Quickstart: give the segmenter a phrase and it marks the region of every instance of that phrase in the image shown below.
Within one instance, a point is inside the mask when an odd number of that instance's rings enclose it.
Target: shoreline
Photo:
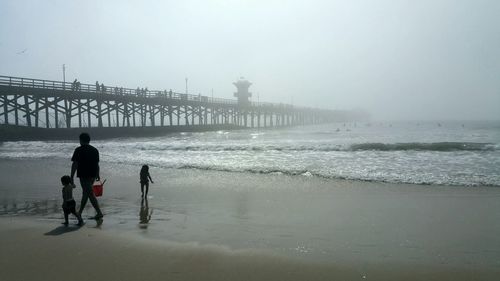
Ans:
[[[364,185],[387,186],[395,186],[417,188],[427,188],[450,189],[456,188],[461,189],[472,189],[476,190],[500,188],[500,185],[490,184],[473,184],[469,185],[459,184],[431,183],[426,183],[402,182],[379,180],[363,179],[344,177],[332,177],[315,174],[306,175],[303,173],[308,173],[309,171],[293,173],[290,173],[282,171],[270,171],[246,170],[214,169],[209,169],[201,167],[166,167],[161,165],[149,164],[149,166],[157,169],[176,170],[180,171],[187,170],[198,171],[202,173],[221,173],[234,174],[235,176],[249,174],[257,176],[278,176],[295,178],[299,180],[306,179],[310,179],[318,181],[338,183],[339,182],[344,182],[353,185],[359,184]],[[66,161],[70,166],[70,161],[60,157],[34,158],[30,157],[22,158],[0,158],[0,163],[8,161],[12,161],[14,163],[28,161],[40,162],[47,161],[63,162]],[[136,167],[140,163],[121,163],[102,161],[103,165],[109,165],[113,166],[120,165],[131,167]]]

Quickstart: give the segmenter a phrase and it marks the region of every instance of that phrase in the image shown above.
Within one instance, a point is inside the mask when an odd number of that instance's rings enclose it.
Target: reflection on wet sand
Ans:
[[[139,223],[139,227],[143,229],[147,229],[149,222],[150,221],[152,216],[153,210],[149,210],[148,199],[146,198],[142,198],[141,202],[141,206],[139,216],[140,221]]]
[[[47,200],[19,202],[14,200],[10,202],[4,201],[0,210],[0,215],[50,215],[55,214],[63,212],[61,208],[62,202],[59,200]]]
[[[0,216],[15,216],[19,215],[26,216],[39,216],[43,217],[47,219],[57,219],[62,218],[62,201],[59,199],[50,199],[46,200],[29,201],[21,202],[14,200],[10,201],[4,200],[0,206]],[[60,230],[64,227],[59,227],[48,233],[47,235],[57,235],[70,231],[68,232],[78,229],[77,227],[73,228],[69,228],[62,231]],[[97,219],[96,222],[96,228],[100,228],[103,223],[103,219]],[[92,218],[87,218],[86,221],[92,220]]]

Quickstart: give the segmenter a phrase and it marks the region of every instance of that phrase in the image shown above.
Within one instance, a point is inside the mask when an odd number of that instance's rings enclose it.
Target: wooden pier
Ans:
[[[315,124],[331,122],[336,119],[336,111],[300,107],[284,104],[245,101],[219,98],[166,91],[135,89],[94,84],[85,84],[5,76],[0,76],[0,124],[33,128],[57,129],[84,128],[142,128],[146,127],[171,128],[175,127],[184,128],[195,127],[201,129],[219,128],[224,125],[230,128],[266,128]]]

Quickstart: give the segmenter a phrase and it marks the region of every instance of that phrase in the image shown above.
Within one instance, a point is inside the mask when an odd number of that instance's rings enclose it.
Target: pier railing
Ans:
[[[85,93],[104,94],[122,96],[130,96],[148,98],[163,98],[179,100],[197,101],[210,103],[225,104],[237,104],[236,100],[220,98],[216,98],[200,95],[195,95],[163,90],[163,91],[158,90],[136,89],[124,88],[122,87],[91,84],[86,84],[78,83],[36,79],[18,77],[0,76],[0,86],[25,87],[31,88],[64,91],[79,93]]]
[[[0,76],[0,86],[22,87],[26,88],[43,89],[62,91],[66,91],[69,93],[75,93],[84,94],[88,93],[97,94],[105,94],[109,95],[138,97],[149,98],[162,98],[178,100],[196,101],[209,103],[234,105],[238,104],[237,100],[221,98],[217,98],[201,95],[196,95],[174,92],[170,90],[150,90],[138,88],[136,89],[125,88],[121,87],[92,84],[83,84],[79,83],[58,81],[27,78],[7,76]],[[292,108],[295,106],[281,103],[257,102],[251,102],[250,105],[257,107],[269,107]]]

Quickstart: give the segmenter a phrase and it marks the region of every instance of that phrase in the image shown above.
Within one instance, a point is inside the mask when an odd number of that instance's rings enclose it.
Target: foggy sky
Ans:
[[[76,78],[83,83],[99,82],[111,86],[136,87],[184,92],[186,76],[190,94],[211,95],[212,88],[216,97],[232,98],[235,87],[231,84],[242,76],[254,83],[250,89],[256,102],[258,92],[261,101],[292,103],[297,105],[336,109],[367,109],[376,120],[458,119],[500,119],[500,1],[452,0],[407,1],[403,0],[283,1],[264,0],[232,1],[27,1],[1,0],[0,5],[0,75],[62,80],[62,63],[66,64],[66,81]]]

